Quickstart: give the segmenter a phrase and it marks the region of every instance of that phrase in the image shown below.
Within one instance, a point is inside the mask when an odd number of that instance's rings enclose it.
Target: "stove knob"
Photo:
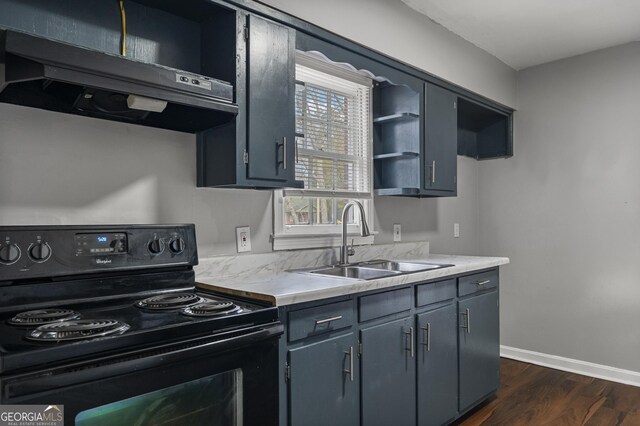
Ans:
[[[51,248],[48,243],[44,242],[39,242],[31,245],[29,249],[29,257],[34,261],[39,263],[47,261],[50,257],[52,253]]]
[[[115,239],[110,242],[110,247],[113,248],[115,253],[121,253],[125,252],[125,243],[124,239]]]
[[[169,248],[171,252],[175,254],[179,254],[183,252],[186,246],[186,245],[183,239],[179,237],[172,239],[169,244]]]
[[[158,237],[154,237],[148,244],[148,249],[150,253],[156,255],[162,253],[164,250],[164,242],[160,239]]]
[[[0,247],[0,263],[2,264],[9,265],[15,263],[20,258],[21,254],[20,249],[17,244],[5,244]]]

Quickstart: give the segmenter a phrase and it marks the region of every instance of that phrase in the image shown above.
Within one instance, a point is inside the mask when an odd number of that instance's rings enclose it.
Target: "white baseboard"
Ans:
[[[602,379],[640,387],[640,372],[631,371],[609,366],[598,364],[542,353],[517,348],[501,345],[499,354],[503,357],[551,368]]]

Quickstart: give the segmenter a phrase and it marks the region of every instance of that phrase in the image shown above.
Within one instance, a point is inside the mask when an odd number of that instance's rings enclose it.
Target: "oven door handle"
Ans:
[[[278,338],[283,332],[283,326],[280,322],[267,326],[263,326],[259,328],[253,327],[225,332],[149,348],[131,351],[113,356],[100,358],[89,362],[77,363],[36,372],[7,377],[3,386],[6,398],[13,398],[94,381],[182,361],[201,356],[210,356],[218,353],[231,351],[253,345],[269,339]]]

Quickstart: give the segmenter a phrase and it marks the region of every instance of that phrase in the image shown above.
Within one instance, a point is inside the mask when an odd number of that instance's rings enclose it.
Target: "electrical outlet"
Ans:
[[[393,240],[394,242],[398,242],[401,241],[401,224],[394,224],[393,227]]]
[[[250,227],[247,226],[243,227],[236,227],[236,233],[237,251],[238,253],[247,252],[251,251],[251,246]]]
[[[454,238],[459,238],[460,236],[460,230],[459,223],[454,223]]]

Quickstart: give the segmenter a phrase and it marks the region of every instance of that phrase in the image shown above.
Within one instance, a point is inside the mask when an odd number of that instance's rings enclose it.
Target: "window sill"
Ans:
[[[314,248],[324,248],[331,247],[338,248],[342,244],[341,235],[330,235],[278,235],[272,237],[274,251],[283,250],[290,250]],[[371,245],[374,241],[375,231],[372,236],[362,237],[358,235],[349,235],[347,239],[350,244],[352,239],[354,245]]]

